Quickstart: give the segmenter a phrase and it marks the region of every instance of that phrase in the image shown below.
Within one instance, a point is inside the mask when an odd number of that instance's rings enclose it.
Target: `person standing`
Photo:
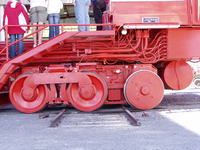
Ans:
[[[102,16],[104,11],[106,11],[106,1],[108,4],[108,1],[102,0],[92,0],[93,8],[94,17],[96,25],[97,24],[102,24]],[[101,26],[97,26],[97,30],[102,30],[103,27]]]
[[[31,24],[36,25],[41,25],[45,23],[47,19],[47,9],[46,0],[29,0],[30,2],[30,16]],[[43,31],[41,31],[37,34],[33,34],[33,37],[34,43],[33,47],[37,47],[36,46],[41,44],[42,42]],[[32,32],[36,32],[37,28],[37,27],[32,27]],[[38,27],[38,29],[42,28],[40,27]],[[38,36],[38,40],[37,38]]]
[[[79,24],[90,24],[89,11],[89,7],[91,3],[91,0],[73,0],[75,12],[76,22]],[[89,31],[89,26],[78,26],[78,30],[81,31]]]
[[[49,24],[59,24],[60,22],[60,11],[63,7],[63,4],[61,0],[47,0],[47,6],[48,20]],[[58,35],[59,33],[59,26],[49,26],[49,39],[50,39]]]
[[[17,26],[8,27],[8,32],[10,39],[10,43],[12,43],[23,38],[24,34],[27,30],[27,27],[23,26],[22,27],[18,25],[27,25],[29,24],[29,19],[25,6],[20,2],[16,0],[10,0],[12,1],[8,1],[7,5],[6,5],[4,10],[3,25],[17,25]],[[17,52],[16,45],[16,44],[10,46],[9,53],[9,57],[12,58],[16,57],[18,55],[22,54],[24,50],[24,45],[22,40],[17,43],[18,45],[18,50]]]

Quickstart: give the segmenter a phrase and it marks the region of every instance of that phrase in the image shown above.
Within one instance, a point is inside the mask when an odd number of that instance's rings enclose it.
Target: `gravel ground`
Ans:
[[[135,110],[131,113],[141,122],[142,126],[132,126],[125,116],[125,112],[121,111],[121,106],[105,107],[97,112],[89,113],[85,113],[69,108],[65,114],[61,123],[58,127],[54,128],[49,127],[51,119],[57,115],[62,108],[51,109],[53,108],[46,109],[42,112],[33,114],[23,114],[10,107],[6,107],[0,110],[0,149],[3,150],[77,150],[132,150],[136,149],[141,150],[199,150],[200,148],[200,103],[200,95],[196,94],[194,90],[190,90],[189,93],[177,92],[166,91],[164,99],[162,103],[158,108],[151,110],[143,112]],[[39,114],[50,112],[50,117],[43,119],[39,119]],[[109,109],[111,112],[103,113]],[[117,111],[114,113],[111,111]]]

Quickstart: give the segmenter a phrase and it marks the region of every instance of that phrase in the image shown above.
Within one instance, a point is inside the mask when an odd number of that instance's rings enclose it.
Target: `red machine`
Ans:
[[[8,57],[8,47],[14,43],[8,44],[8,36],[5,43],[1,47],[0,90],[4,91],[9,88],[9,95],[11,102],[15,108],[24,113],[31,113],[39,111],[46,105],[54,105],[58,104],[71,105],[82,111],[93,111],[99,108],[104,104],[121,104],[128,103],[134,107],[144,110],[151,109],[159,105],[162,100],[165,88],[180,90],[185,88],[191,83],[193,76],[192,68],[187,64],[187,60],[200,59],[200,2],[196,0],[110,0],[110,9],[108,13],[104,15],[105,20],[109,20],[107,24],[103,24],[105,31],[64,31],[64,27],[75,26],[73,25],[60,25],[63,32],[58,36],[34,48],[32,46],[27,39],[31,34],[28,35],[23,38],[26,44],[26,52],[10,61]],[[47,28],[49,26],[45,24],[40,30]],[[2,29],[7,30],[7,26]]]

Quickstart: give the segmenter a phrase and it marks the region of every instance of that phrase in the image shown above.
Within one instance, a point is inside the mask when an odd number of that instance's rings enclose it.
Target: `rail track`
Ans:
[[[45,110],[46,111],[39,114],[39,118],[44,118],[50,124],[49,127],[59,127],[59,126],[68,128],[75,127],[83,128],[86,127],[104,127],[109,128],[126,127],[124,128],[136,126],[141,127],[143,126],[143,121],[147,118],[153,118],[152,114],[158,113],[164,111],[183,110],[187,110],[198,109],[200,106],[200,95],[196,95],[199,93],[193,94],[195,93],[188,94],[190,93],[187,93],[183,95],[181,94],[174,94],[166,95],[165,98],[164,102],[158,107],[152,110],[147,111],[143,111],[135,109],[127,105],[109,106],[103,107],[103,108],[93,112],[81,112],[71,108],[62,109],[64,108],[62,108],[51,111]],[[190,98],[193,97],[193,99]]]
[[[50,123],[49,127],[57,127],[60,125],[62,125],[62,122],[63,118],[67,118],[67,120],[71,123],[67,124],[64,124],[64,126],[69,125],[73,125],[73,123],[81,125],[82,124],[83,126],[83,124],[87,126],[88,125],[90,126],[92,122],[92,126],[99,125],[103,122],[105,123],[105,121],[107,125],[110,123],[116,123],[115,126],[124,124],[134,126],[141,126],[141,124],[138,119],[134,116],[134,111],[130,111],[130,109],[131,108],[122,106],[122,107],[110,109],[102,109],[98,111],[89,113],[78,112],[71,109],[72,110],[62,109],[61,111],[53,112],[49,112],[41,113],[39,114],[39,118],[42,119],[48,118],[50,119]],[[85,120],[76,122],[78,120],[82,118],[81,116],[79,119],[77,118],[79,115],[83,115],[83,118],[85,118]],[[109,117],[111,118],[106,118]],[[93,118],[95,119],[90,119]]]

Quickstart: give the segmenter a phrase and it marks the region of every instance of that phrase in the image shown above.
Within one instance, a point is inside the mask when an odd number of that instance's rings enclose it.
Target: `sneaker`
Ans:
[[[37,47],[37,44],[34,44],[33,47]]]

